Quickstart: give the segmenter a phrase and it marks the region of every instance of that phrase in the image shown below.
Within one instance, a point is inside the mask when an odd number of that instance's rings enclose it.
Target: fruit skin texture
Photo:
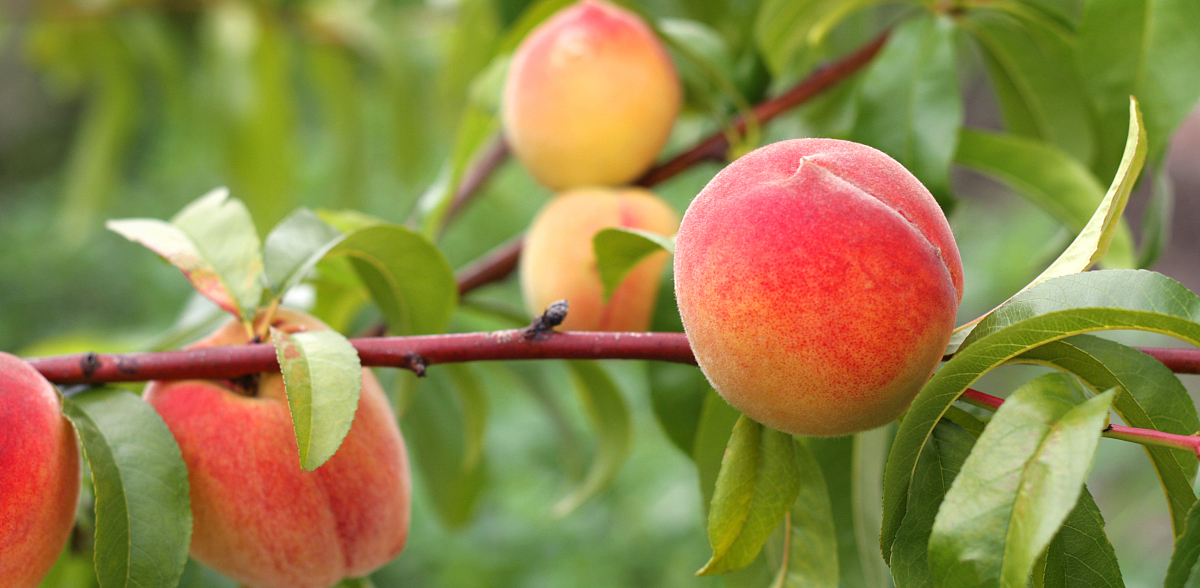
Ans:
[[[603,1],[585,0],[560,11],[531,32],[514,53],[503,94],[502,121],[507,139],[518,159],[540,183],[555,191],[587,185],[613,186],[628,183],[647,169],[654,161],[667,139],[680,106],[682,92],[676,71],[662,43],[637,15]]]
[[[61,552],[69,536],[74,522],[80,485],[80,456],[73,427],[62,413],[60,397],[55,388],[30,365],[10,354],[0,353],[0,577],[7,588],[32,588],[38,586]]]
[[[378,381],[364,368],[362,391],[352,427],[334,457],[311,473],[302,470],[281,374],[260,374],[257,397],[238,395],[229,381],[196,380],[149,383],[144,395],[174,434],[188,469],[194,522],[191,550],[192,557],[244,584],[256,588],[326,588],[348,577],[363,576],[396,557],[406,542],[410,517],[411,484],[405,446],[393,413]],[[271,324],[287,332],[329,328],[306,314],[281,309]],[[191,348],[245,343],[248,338],[240,323],[231,322]]]
[[[632,228],[669,236],[674,233],[679,224],[678,215],[667,203],[649,191],[638,188],[584,188],[570,191],[553,199],[539,212],[526,235],[519,267],[520,284],[528,312],[536,316],[557,300],[568,299],[569,311],[560,329],[582,331],[644,331],[648,329],[658,288],[659,277],[668,260],[668,253],[661,251],[647,256],[629,272],[605,305],[592,238],[600,230],[610,227]]]
[[[700,367],[716,390],[734,407],[763,424],[792,435],[837,436],[878,427],[899,417],[937,366],[951,335],[963,285],[960,257],[946,218],[930,194],[906,169],[885,154],[865,145],[829,139],[799,139],[770,144],[738,159],[713,178],[688,207],[679,230],[674,263],[676,295],[685,330]]]

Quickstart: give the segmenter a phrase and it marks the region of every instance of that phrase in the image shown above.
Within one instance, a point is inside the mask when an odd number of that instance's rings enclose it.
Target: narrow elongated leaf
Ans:
[[[449,364],[439,368],[446,371],[453,383],[463,412],[464,438],[463,468],[469,470],[474,468],[482,457],[483,445],[488,413],[487,400],[480,382],[474,371],[466,364]]]
[[[1150,160],[1158,161],[1172,133],[1200,98],[1200,38],[1194,32],[1200,29],[1200,4],[1190,0],[1092,0],[1086,3],[1079,25],[1075,58],[1086,92],[1092,103],[1095,115],[1099,153],[1095,168],[1098,175],[1105,177],[1118,167],[1120,157],[1115,147],[1124,131],[1125,105],[1130,95],[1135,96],[1145,109]]]
[[[882,546],[886,558],[890,556],[890,548],[903,515],[912,472],[929,432],[953,401],[973,382],[984,373],[1012,358],[1039,345],[1073,335],[1102,330],[1133,329],[1167,333],[1200,347],[1200,297],[1175,281],[1156,273],[1140,270],[1104,270],[1064,276],[1047,281],[1019,294],[982,320],[967,338],[954,357],[939,370],[916,397],[899,428],[885,470]]]
[[[864,73],[857,102],[858,114],[852,134],[854,140],[873,146],[889,154],[917,176],[946,209],[951,201],[948,175],[963,117],[963,109],[958,80],[954,42],[955,26],[950,19],[931,14],[910,18],[897,26],[886,45]]]
[[[1196,586],[1200,581],[1200,567],[1197,563],[1200,558],[1200,502],[1196,502],[1187,514],[1185,532],[1177,538],[1164,584],[1164,588],[1182,588]]]
[[[441,333],[445,331],[457,302],[457,288],[452,269],[440,251],[428,239],[413,231],[397,225],[372,225],[354,231],[328,252],[329,256],[348,256],[360,278],[367,287],[386,319],[391,332],[400,335]]]
[[[670,440],[687,456],[692,457],[707,396],[712,390],[703,374],[693,366],[660,362],[648,362],[650,397],[655,416]]]
[[[946,493],[933,525],[929,541],[929,572],[939,586],[999,585],[1008,588],[1023,588],[1038,556],[1044,551],[1076,503],[1092,463],[1115,391],[1110,391],[1085,401],[1083,391],[1071,376],[1050,373],[1021,387],[997,410]]]
[[[323,221],[309,209],[301,208],[280,222],[266,237],[264,247],[264,263],[266,280],[273,296],[279,296],[300,282],[326,254],[345,237],[342,233]]]
[[[624,228],[606,228],[593,235],[593,246],[597,261],[597,266],[604,289],[604,301],[608,300],[630,271],[648,256],[660,251],[674,252],[674,239],[651,232]]]
[[[912,491],[909,496],[907,513],[898,531],[893,549],[892,574],[897,588],[924,588],[933,586],[928,563],[928,545],[935,518],[945,495],[974,445],[975,439],[966,429],[946,420],[941,420],[935,427],[918,462]],[[976,421],[982,431],[983,424]]]
[[[878,2],[878,0],[765,0],[758,8],[753,30],[755,44],[771,72],[777,75],[806,67],[814,58],[814,49],[826,32],[855,10]]]
[[[1087,168],[1066,153],[1050,145],[1034,139],[962,128],[955,160],[958,164],[977,170],[1001,181],[1036,205],[1053,215],[1068,228],[1077,233],[1084,228],[1104,201],[1104,189]],[[1126,223],[1118,217],[1109,250],[1100,262],[1106,267],[1114,269],[1136,267],[1133,238]]]
[[[178,584],[186,562],[192,527],[187,471],[175,439],[155,411],[134,394],[114,387],[87,391],[64,400],[64,411],[75,427],[91,472],[95,493],[96,529],[95,562],[96,574],[103,588],[171,588]]]
[[[1021,5],[1015,2],[994,8],[982,7],[970,11],[958,22],[980,46],[1004,119],[1007,130],[1015,134],[1054,145],[1085,165],[1090,164],[1094,153],[1094,134],[1089,113],[1089,103],[1080,88],[1079,74],[1075,67],[1071,36],[1060,34],[1061,24],[1034,11],[1025,11],[1034,18],[1013,18],[1006,9]]]
[[[837,558],[841,585],[849,586],[869,586],[873,585],[867,578],[871,575],[867,570],[868,560],[878,552],[870,543],[865,551],[860,546],[858,521],[862,519],[858,512],[861,502],[855,499],[857,486],[861,481],[852,465],[855,461],[856,447],[856,435],[830,438],[807,438],[802,440],[821,467],[831,505],[838,547]]]
[[[705,398],[695,437],[692,457],[697,467],[702,502],[707,512],[712,503],[722,461],[734,427],[742,414],[731,406],[710,387]]]
[[[332,457],[349,431],[357,408],[362,384],[361,365],[356,351],[346,338],[335,331],[327,330],[288,333],[272,328],[271,337],[274,342],[285,385],[302,467],[311,472]]]
[[[754,561],[768,538],[793,505],[800,490],[799,472],[794,439],[788,435],[761,425],[743,415],[734,427],[721,467],[708,519],[709,540],[713,550],[713,558],[696,574],[700,575],[717,574],[742,568]]]
[[[1174,373],[1159,362],[1139,351],[1111,341],[1088,335],[1079,335],[1039,346],[1014,358],[1012,362],[1030,362],[1049,366],[1074,374],[1096,392],[1116,387],[1123,389],[1112,407],[1128,425],[1182,435],[1191,435],[1200,429],[1200,419],[1187,391]],[[1196,500],[1191,486],[1198,464],[1196,455],[1190,452],[1146,445],[1146,450],[1163,484],[1176,535],[1183,532],[1186,514]]]
[[[797,468],[797,495],[785,519],[785,544],[784,557],[780,567],[780,579],[779,586],[789,588],[836,588],[839,584],[838,541],[828,489],[820,465],[803,442],[796,442],[793,447]]]
[[[1048,549],[1045,570],[1042,580],[1042,588],[1125,588],[1115,552],[1104,531],[1104,520],[1089,491],[1085,486],[1077,503]]]
[[[632,442],[632,424],[629,409],[620,391],[605,370],[598,363],[585,361],[569,361],[568,365],[571,371],[572,379],[586,413],[599,438],[597,453],[583,481],[553,507],[553,511],[560,515],[570,512],[604,488],[615,478],[629,453]]]

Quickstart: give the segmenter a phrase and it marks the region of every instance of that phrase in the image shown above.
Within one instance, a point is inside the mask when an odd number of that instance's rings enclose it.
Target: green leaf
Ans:
[[[471,450],[468,446],[472,437],[470,407],[463,403],[471,394],[459,391],[459,383],[474,376],[452,376],[450,370],[441,369],[449,366],[440,366],[427,372],[427,377],[419,380],[418,388],[403,412],[402,428],[432,504],[442,521],[451,528],[459,528],[470,521],[487,478],[486,462],[481,454],[471,458]]]
[[[773,74],[777,75],[803,68],[814,59],[813,52],[824,36],[838,22],[856,10],[881,1],[879,0],[764,0],[759,7],[754,24],[754,40],[759,52]]]
[[[963,128],[960,133],[958,147],[955,157],[957,163],[994,177],[1054,216],[1076,234],[1082,231],[1104,201],[1104,189],[1087,168],[1066,153],[1050,145],[1034,139]],[[1118,215],[1113,232],[1113,240],[1102,262],[1110,269],[1135,267],[1135,254],[1132,236],[1126,223]]]
[[[790,435],[765,427],[743,415],[734,427],[721,467],[708,519],[708,533],[713,552],[712,559],[696,574],[701,575],[719,574],[742,568],[754,561],[768,538],[793,505],[800,490],[800,472],[796,455],[795,442]]]
[[[604,287],[604,298],[606,302],[628,274],[645,258],[660,251],[673,252],[674,243],[672,238],[643,230],[622,228],[606,228],[593,235],[593,246],[597,261],[598,270]]]
[[[479,379],[468,364],[448,364],[439,368],[445,371],[452,381],[462,409],[464,429],[464,444],[463,467],[468,470],[473,469],[482,458],[488,411],[488,402]]]
[[[441,252],[428,239],[409,229],[394,225],[373,225],[354,231],[328,252],[328,256],[348,256],[353,266],[386,319],[391,332],[398,335],[407,335],[441,333],[445,331],[457,302],[457,287],[452,269]]]
[[[632,443],[632,422],[628,406],[619,389],[605,370],[598,363],[586,361],[568,361],[572,380],[581,402],[598,438],[597,454],[593,460],[582,482],[553,507],[553,512],[560,516],[569,513],[603,489],[615,478],[629,453]]]
[[[704,401],[700,419],[698,423],[691,455],[696,464],[703,506],[707,512],[712,503],[723,458],[734,427],[742,414],[728,404],[716,391],[709,387]]]
[[[554,14],[574,2],[574,0],[538,0],[529,4],[527,8],[523,11],[518,19],[504,34],[499,43],[497,54],[503,54],[512,53],[532,30]]]
[[[1200,29],[1200,4],[1192,0],[1092,0],[1086,2],[1079,26],[1075,58],[1095,115],[1099,151],[1095,168],[1099,177],[1105,177],[1118,167],[1119,158],[1116,146],[1124,133],[1126,105],[1130,96],[1135,96],[1146,113],[1146,131],[1149,138],[1148,154],[1152,161],[1159,161],[1172,133],[1200,98],[1200,37],[1194,33]]]
[[[1001,11],[1001,7],[1020,6],[1016,3],[969,10],[959,23],[980,45],[1007,129],[1015,134],[1056,146],[1086,165],[1091,163],[1095,148],[1088,103],[1080,88],[1079,73],[1074,67],[1071,43],[1074,37],[1057,33],[1061,25],[1048,18],[1013,18]]]
[[[858,115],[852,134],[853,139],[884,151],[901,163],[923,182],[944,208],[948,208],[952,200],[949,187],[949,167],[954,155],[963,113],[956,62],[955,27],[951,19],[931,14],[926,14],[905,21],[898,25],[884,47],[865,72],[860,85],[857,103]]]
[[[935,424],[954,400],[982,374],[1039,345],[1073,335],[1102,330],[1136,329],[1170,334],[1200,347],[1200,298],[1179,283],[1159,274],[1142,270],[1103,270],[1065,276],[1049,280],[1019,294],[982,320],[969,336],[952,359],[943,365],[915,398],[899,428],[885,470],[882,546],[886,558],[890,558],[890,548],[903,515],[912,473],[926,438]]]
[[[890,573],[879,554],[877,546],[881,475],[883,462],[892,431],[890,427],[883,427],[875,430],[839,438],[808,438],[803,440],[820,464],[828,489],[837,535],[840,584],[844,586],[885,586]]]
[[[1172,212],[1175,200],[1174,181],[1167,172],[1167,166],[1159,162],[1153,176],[1150,196],[1144,212],[1142,227],[1142,240],[1138,261],[1138,268],[1149,268],[1156,262],[1166,249],[1173,220]]]
[[[781,582],[777,586],[789,588],[836,588],[839,584],[839,568],[837,535],[829,493],[820,465],[803,442],[793,443],[795,457],[797,494],[785,519],[784,531],[787,535],[785,542],[785,553],[779,570]]]
[[[177,214],[169,223],[152,219],[128,219],[107,221],[106,227],[130,240],[146,246],[183,272],[197,290],[240,319],[248,320],[253,314],[262,294],[263,264],[259,240],[248,211],[239,200],[229,198],[228,189],[219,188],[194,201]]]
[[[1000,585],[1009,588],[1024,588],[1037,558],[1045,550],[1079,499],[1116,391],[1109,391],[1085,401],[1082,390],[1071,376],[1050,373],[1021,387],[998,408],[946,493],[934,523],[929,542],[929,571],[939,585],[954,586]]]
[[[1027,362],[1045,365],[1074,374],[1096,392],[1119,386],[1122,390],[1112,407],[1129,426],[1162,431],[1180,435],[1191,435],[1200,429],[1200,418],[1186,389],[1172,371],[1146,354],[1115,342],[1088,335],[1079,335],[1038,346],[1014,358],[1011,362]],[[1196,500],[1191,486],[1198,464],[1196,455],[1190,452],[1146,445],[1146,450],[1163,484],[1176,535],[1183,532],[1186,514]]]
[[[928,546],[935,518],[946,494],[975,443],[975,437],[965,429],[947,420],[942,420],[935,427],[917,464],[913,487],[908,498],[907,513],[897,533],[894,545],[891,566],[893,578],[897,588],[922,588],[934,585],[928,563]],[[976,420],[981,430],[984,425]]]
[[[1164,588],[1181,588],[1195,586],[1200,582],[1200,566],[1197,562],[1200,557],[1200,500],[1192,506],[1187,515],[1186,520],[1185,532],[1177,538],[1164,584]]]
[[[174,437],[154,410],[134,394],[120,389],[102,387],[64,399],[64,412],[76,428],[90,469],[95,490],[96,533],[95,554],[96,574],[103,588],[174,587],[179,581],[186,563],[192,528],[187,470]]]
[[[280,222],[266,237],[264,247],[264,263],[266,280],[273,296],[279,296],[300,282],[326,254],[345,237],[342,233],[322,220],[310,210],[302,207]]]
[[[686,455],[692,457],[706,400],[712,390],[702,372],[694,366],[683,365],[665,362],[647,362],[650,398],[655,416],[669,439]]]
[[[1048,549],[1043,584],[1043,588],[1124,588],[1116,554],[1104,531],[1104,520],[1090,493],[1085,486],[1077,503]]]
[[[356,351],[346,338],[335,331],[327,330],[288,333],[272,328],[271,333],[285,385],[302,467],[306,471],[313,471],[333,456],[349,431],[357,408],[362,384],[361,365]]]

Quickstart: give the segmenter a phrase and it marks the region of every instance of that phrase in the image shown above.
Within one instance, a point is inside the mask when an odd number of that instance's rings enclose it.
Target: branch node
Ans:
[[[428,360],[419,354],[413,353],[409,353],[407,357],[407,366],[417,377],[421,378],[426,377],[426,372],[428,365]]]
[[[549,305],[545,312],[534,319],[530,326],[522,330],[521,334],[525,339],[543,341],[549,338],[553,333],[553,328],[563,322],[566,318],[569,306],[568,301],[564,299],[555,302]]]
[[[80,360],[80,369],[86,378],[90,378],[101,366],[99,356],[94,352],[87,352]]]

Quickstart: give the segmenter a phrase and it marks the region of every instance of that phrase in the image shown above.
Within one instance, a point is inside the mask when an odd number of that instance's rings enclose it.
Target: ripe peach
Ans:
[[[151,382],[143,396],[159,413],[179,443],[188,472],[194,521],[191,556],[242,583],[255,588],[326,588],[348,577],[364,576],[395,557],[405,545],[409,525],[411,489],[405,446],[393,413],[381,387],[370,371],[364,368],[360,400],[351,429],[333,458],[312,472],[302,470],[281,374],[259,374],[256,383],[204,380]],[[298,312],[280,310],[272,324],[286,332],[329,328],[316,319]],[[240,323],[231,322],[191,347],[205,347],[245,343],[248,339]]]
[[[947,221],[929,192],[894,159],[868,146],[830,139],[798,139],[771,144],[745,155],[717,174],[688,207],[678,234],[674,264],[676,294],[686,334],[700,366],[716,390],[734,407],[767,426],[796,435],[835,436],[875,428],[898,418],[937,366],[949,339],[963,287],[961,260]]]
[[[73,427],[62,413],[60,397],[54,387],[27,363],[12,355],[0,352],[0,577],[5,587],[32,588],[37,586],[55,562],[68,538],[74,522],[80,484],[80,456]]]
[[[535,218],[526,236],[519,267],[520,282],[527,309],[532,315],[541,314],[554,300],[567,299],[570,305],[569,312],[561,327],[565,330],[601,331],[644,331],[648,328],[658,287],[659,277],[668,259],[666,251],[652,254],[635,266],[605,303],[591,237],[606,227],[633,228],[666,235],[673,234],[679,223],[677,215],[669,205],[649,191],[638,188],[584,188],[570,191],[550,201]]]
[[[603,1],[584,0],[562,10],[532,31],[517,49],[510,66],[503,97],[502,120],[506,137],[517,157],[537,180],[554,190],[590,185],[621,185],[635,178],[651,165],[668,138],[681,101],[680,83],[668,54],[655,34],[636,14]]]

